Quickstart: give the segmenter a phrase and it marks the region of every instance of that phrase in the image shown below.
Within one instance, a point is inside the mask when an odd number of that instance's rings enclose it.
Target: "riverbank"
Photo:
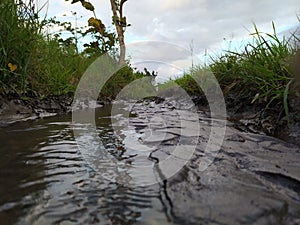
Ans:
[[[44,99],[34,98],[28,98],[24,99],[12,96],[6,96],[0,95],[0,126],[5,126],[16,122],[37,119],[52,116],[65,114],[71,112],[72,96],[66,96],[68,95],[61,96],[49,97]]]
[[[241,131],[253,133],[259,133],[278,138],[287,142],[300,146],[300,97],[292,94],[288,99],[288,108],[289,110],[288,117],[285,113],[282,101],[275,101],[266,108],[266,102],[252,102],[252,99],[245,97],[240,97],[237,93],[233,93],[226,96],[225,97],[227,112],[227,119],[233,123],[235,128]],[[200,96],[194,97],[194,102],[202,109],[207,109],[208,107],[204,96]]]
[[[300,98],[296,96],[291,96],[289,99],[289,125],[281,102],[275,102],[269,106],[267,110],[265,108],[265,104],[259,102],[251,103],[251,99],[243,98],[239,98],[232,94],[225,96],[225,100],[227,109],[227,119],[233,123],[235,128],[245,132],[260,134],[276,137],[290,143],[300,146]],[[57,116],[71,113],[73,97],[72,95],[54,96],[42,99],[32,98],[23,99],[11,96],[0,96],[0,126],[6,126],[12,123],[43,118],[51,116]],[[209,109],[204,96],[194,96],[193,100],[196,106],[201,110],[208,112]],[[103,105],[109,103],[109,99],[99,100],[98,104]],[[161,98],[159,102],[163,101]],[[155,98],[153,100],[155,103]]]
[[[292,34],[290,38],[280,37],[277,34],[274,23],[272,23],[273,30],[273,34],[267,34],[259,31],[254,23],[254,31],[250,34],[254,39],[248,42],[242,49],[236,50],[224,50],[222,54],[211,58],[211,62],[207,65],[197,66],[193,67],[182,76],[158,86],[161,92],[171,96],[178,90],[178,86],[186,91],[190,96],[194,96],[195,103],[200,107],[207,106],[207,102],[205,96],[205,92],[211,88],[207,82],[207,77],[214,76],[223,93],[226,104],[228,115],[228,119],[234,122],[238,129],[253,133],[262,132],[267,135],[277,137],[286,141],[300,145],[300,73],[300,63],[299,36]]]
[[[282,101],[275,101],[266,108],[266,104],[262,102],[251,103],[251,99],[245,99],[237,98],[233,95],[230,95],[225,98],[228,112],[228,119],[234,123],[236,128],[244,131],[253,132],[251,133],[261,132],[269,136],[272,136],[297,145],[300,146],[300,97],[295,95],[291,95],[288,99],[288,114],[286,114],[283,105]]]

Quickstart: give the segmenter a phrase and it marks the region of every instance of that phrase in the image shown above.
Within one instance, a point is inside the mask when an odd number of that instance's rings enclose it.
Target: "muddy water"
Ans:
[[[0,224],[113,224],[133,224],[137,222],[155,219],[164,223],[168,222],[168,203],[159,185],[154,185],[142,188],[138,187],[133,188],[128,185],[123,185],[102,176],[97,169],[87,161],[78,147],[73,134],[73,128],[70,115],[65,117],[55,117],[33,121],[18,123],[0,130],[1,151],[0,164]],[[121,137],[114,133],[110,116],[111,106],[106,106],[96,111],[97,129],[104,148],[108,152],[121,162],[126,159],[126,151]],[[101,172],[117,177],[122,175],[122,173],[111,174],[113,165],[104,165]],[[138,135],[134,128],[130,135],[133,136]]]
[[[223,144],[218,152],[206,152],[206,148],[212,128],[212,123],[206,114],[198,111],[196,116],[186,109],[174,110],[179,106],[172,102],[157,103],[145,102],[134,105],[122,104],[117,106],[120,110],[111,117],[111,105],[96,109],[96,136],[87,131],[86,124],[73,124],[71,116],[49,118],[19,123],[0,128],[0,224],[221,224],[300,224],[300,148],[270,137],[240,132],[228,123]],[[224,128],[224,123],[220,121],[213,125]],[[73,129],[81,132],[74,137]],[[217,139],[211,145],[217,145]],[[128,111],[128,118],[124,116]]]

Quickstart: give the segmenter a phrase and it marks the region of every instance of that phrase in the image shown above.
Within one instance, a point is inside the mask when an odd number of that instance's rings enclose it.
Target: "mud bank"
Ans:
[[[50,98],[42,99],[34,98],[22,99],[10,96],[0,96],[0,126],[5,126],[14,122],[30,120],[46,117],[64,114],[70,112],[71,110],[72,97],[70,96],[48,97]]]
[[[134,106],[132,110],[136,113],[136,117],[131,118],[129,123],[137,130],[144,135],[141,143],[146,145],[150,153],[148,159],[154,162],[153,174],[157,174],[156,178],[164,195],[160,199],[166,199],[164,203],[166,215],[175,224],[299,224],[299,214],[300,210],[299,199],[300,193],[298,187],[300,183],[299,162],[300,149],[296,146],[275,138],[264,135],[240,131],[235,128],[235,124],[227,121],[223,144],[218,152],[210,151],[208,146],[217,146],[224,127],[224,121],[217,119],[212,119],[200,110],[193,114],[192,108],[184,102],[167,100],[163,102],[143,102]],[[180,165],[185,165],[173,177],[171,171],[176,171]],[[137,156],[131,159],[138,165],[137,160],[141,158]],[[127,151],[127,155],[134,155],[134,152]],[[149,171],[143,178],[150,176]],[[215,138],[210,138],[216,134]],[[131,140],[131,145],[135,142]]]
[[[295,144],[300,146],[300,98],[296,96],[291,96],[288,101],[289,107],[289,111],[287,116],[283,106],[283,102],[279,101],[275,101],[266,108],[266,102],[259,102],[251,103],[252,100],[250,98],[246,98],[242,99],[235,96],[228,96],[226,99],[227,111],[229,120],[233,122],[236,128],[243,131],[247,131],[253,133],[260,133],[279,138],[287,142]]]
[[[281,102],[275,102],[266,108],[266,103],[262,102],[258,102],[252,103],[250,97],[245,96],[239,98],[234,95],[229,95],[225,98],[227,110],[227,114],[229,121],[233,122],[236,129],[247,132],[266,135],[276,137],[290,143],[300,146],[300,98],[296,96],[289,97],[289,123]],[[52,116],[66,114],[71,112],[71,107],[73,99],[73,96],[55,96],[44,99],[33,98],[27,99],[22,99],[10,96],[0,96],[0,126],[5,126],[14,122],[30,120]],[[192,99],[199,109],[204,111],[208,111],[208,106],[205,97],[201,96],[197,96]],[[103,100],[100,100],[96,103],[102,105],[109,103],[112,99],[107,99]],[[148,98],[157,103],[159,103],[164,100],[162,98]]]
[[[241,131],[250,133],[266,135],[278,138],[287,142],[300,146],[300,97],[296,96],[290,96],[288,101],[289,107],[289,115],[287,118],[282,101],[273,101],[266,109],[267,103],[263,101],[258,101],[252,102],[254,99],[249,96],[240,96],[236,93],[234,94],[230,94],[225,97],[227,112],[227,117],[229,121],[233,122],[235,128]],[[192,99],[200,110],[207,111],[209,114],[208,104],[204,96],[196,96]]]

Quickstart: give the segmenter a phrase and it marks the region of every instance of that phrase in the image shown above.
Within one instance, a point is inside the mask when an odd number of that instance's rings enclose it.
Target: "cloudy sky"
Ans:
[[[136,49],[136,41],[145,41],[138,47],[146,47],[145,51],[149,60],[164,62],[168,63],[173,60],[172,55],[178,61],[183,61],[176,56],[176,48],[183,57],[191,54],[191,48],[193,51],[193,60],[197,61],[197,55],[202,61],[206,52],[211,55],[216,54],[220,49],[236,48],[240,47],[246,40],[249,36],[249,31],[253,31],[253,22],[257,25],[260,31],[273,33],[271,23],[274,20],[278,33],[287,33],[291,30],[295,30],[299,26],[299,22],[297,18],[300,14],[300,7],[299,0],[263,0],[259,1],[251,0],[128,0],[124,6],[124,12],[128,22],[133,25],[127,28],[125,35],[126,43]],[[67,19],[61,16],[66,13],[68,21],[75,17],[70,15],[70,11],[77,11],[77,22],[78,26],[85,25],[88,18],[92,16],[92,13],[83,9],[80,3],[72,4],[63,0],[49,0],[48,16],[55,16],[59,19]],[[108,27],[111,23],[111,13],[109,0],[89,0],[96,7],[96,14]],[[151,57],[152,53],[159,58]],[[179,62],[178,67],[184,67]],[[144,43],[149,40],[148,44]],[[191,65],[190,61],[187,65]]]

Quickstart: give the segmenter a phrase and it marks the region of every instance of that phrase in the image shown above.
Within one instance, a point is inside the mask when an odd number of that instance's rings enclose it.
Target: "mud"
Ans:
[[[279,224],[292,225],[300,223],[300,147],[266,135],[237,129],[235,123],[217,118],[210,118],[208,112],[200,110],[184,102],[170,99],[164,100],[156,98],[134,103],[115,104],[120,113],[110,115],[111,110],[105,106],[97,109],[97,140],[86,128],[85,124],[80,123],[75,127],[82,130],[83,139],[77,136],[77,140],[84,140],[82,148],[78,148],[80,142],[74,139],[74,124],[69,115],[19,123],[0,128],[2,161],[0,172],[0,217],[3,224],[46,224],[198,224]],[[102,161],[101,156],[107,156],[109,160]],[[121,112],[129,112],[128,117]],[[218,135],[210,139],[212,134]],[[220,133],[224,128],[226,133]],[[222,144],[218,146],[220,139]]]
[[[146,135],[151,134],[148,138],[161,144],[157,145],[152,142],[142,139],[141,141],[150,148],[156,147],[148,157],[155,163],[154,170],[157,174],[166,199],[165,203],[167,208],[166,213],[171,220],[177,224],[300,224],[300,150],[297,146],[269,136],[241,131],[235,128],[235,124],[227,121],[225,137],[221,147],[218,152],[208,151],[208,144],[217,146],[218,139],[213,139],[209,144],[209,140],[211,136],[212,124],[208,117],[202,111],[198,111],[200,128],[201,133],[197,134],[195,126],[197,122],[193,116],[184,113],[184,107],[180,107],[182,111],[177,111],[182,115],[180,121],[173,123],[175,112],[168,102],[152,105],[137,105],[135,110],[137,117],[131,120],[139,121],[139,128],[142,122],[150,125],[153,118],[162,118],[163,123],[159,126],[150,126],[151,133],[147,127],[139,131]],[[187,162],[180,171],[173,176],[170,176],[170,171],[183,162]],[[197,146],[190,159],[191,146]],[[224,124],[220,121],[218,129],[221,129]],[[164,161],[169,159],[168,166],[164,166]],[[178,101],[174,105],[178,107]],[[165,136],[160,134],[165,132]]]
[[[289,97],[289,120],[287,117],[283,108],[283,103],[277,101],[270,105],[266,111],[266,102],[259,102],[251,103],[251,99],[249,96],[239,97],[230,94],[225,97],[227,109],[227,113],[229,121],[233,122],[236,129],[247,132],[264,134],[270,136],[276,137],[283,140],[300,146],[300,97],[295,95]],[[10,96],[0,96],[0,126],[5,126],[14,122],[30,120],[52,116],[66,114],[71,112],[72,96],[59,96],[49,97],[45,99],[32,98],[26,100]],[[205,112],[208,112],[207,102],[204,96],[194,96],[192,99],[199,109]],[[111,100],[108,99],[104,100],[100,100],[96,103],[99,105],[109,104]],[[164,99],[156,97],[158,98],[147,98],[157,103],[161,103]]]
[[[259,133],[264,134],[270,136],[276,137],[285,141],[300,146],[300,97],[296,95],[291,95],[288,100],[288,109],[289,107],[288,118],[283,107],[283,101],[275,101],[266,108],[267,103],[263,101],[251,103],[251,99],[248,95],[243,98],[238,98],[232,95],[225,97],[228,115],[228,119],[234,123],[236,128],[243,131],[247,131],[253,133]]]

